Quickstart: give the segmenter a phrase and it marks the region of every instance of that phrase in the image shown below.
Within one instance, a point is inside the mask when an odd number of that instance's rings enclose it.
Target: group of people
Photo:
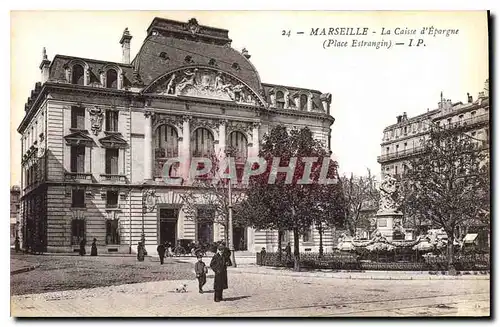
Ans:
[[[85,248],[86,244],[86,240],[84,239],[83,238],[80,242],[79,255],[82,256],[86,255],[86,250]],[[93,256],[97,256],[97,243],[96,245],[97,240],[98,239],[94,238],[91,247],[91,251],[90,255]]]

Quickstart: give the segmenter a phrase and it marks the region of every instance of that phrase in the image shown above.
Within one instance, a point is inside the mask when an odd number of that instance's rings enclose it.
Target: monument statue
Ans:
[[[398,208],[397,199],[397,182],[395,178],[389,175],[385,175],[384,179],[381,184],[379,190],[380,188],[380,200],[378,213],[394,213],[399,212]]]

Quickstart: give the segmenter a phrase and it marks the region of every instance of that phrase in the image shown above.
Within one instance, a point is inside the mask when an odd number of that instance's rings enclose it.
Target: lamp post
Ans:
[[[237,267],[235,256],[234,244],[233,235],[233,229],[232,208],[232,194],[231,190],[232,178],[232,172],[230,169],[229,173],[228,184],[228,216],[229,214],[228,221],[228,235],[229,247],[231,254],[231,259],[232,265],[233,267]],[[230,158],[231,153],[229,152],[231,151],[226,151],[226,159]]]

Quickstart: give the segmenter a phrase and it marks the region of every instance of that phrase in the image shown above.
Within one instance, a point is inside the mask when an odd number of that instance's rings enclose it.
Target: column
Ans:
[[[255,245],[255,229],[251,227],[247,227],[247,251],[252,252],[256,252]]]
[[[222,162],[226,156],[226,152],[225,154],[226,148],[226,132],[227,120],[220,120],[219,123],[219,135],[218,154],[219,158]]]
[[[183,116],[182,142],[182,146],[180,150],[180,154],[181,164],[181,175],[185,181],[189,179],[189,171],[191,154],[190,145],[190,116]]]
[[[260,122],[255,122],[253,123],[252,140],[252,145],[253,156],[257,157],[259,154],[259,132]]]
[[[152,180],[152,121],[151,121],[153,113],[147,110],[144,114],[145,118],[144,123],[144,180]]]

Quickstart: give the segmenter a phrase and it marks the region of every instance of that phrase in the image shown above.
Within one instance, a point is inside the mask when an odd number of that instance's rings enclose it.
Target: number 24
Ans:
[[[282,30],[282,36],[286,36],[290,37],[290,30],[286,31],[287,30]]]

